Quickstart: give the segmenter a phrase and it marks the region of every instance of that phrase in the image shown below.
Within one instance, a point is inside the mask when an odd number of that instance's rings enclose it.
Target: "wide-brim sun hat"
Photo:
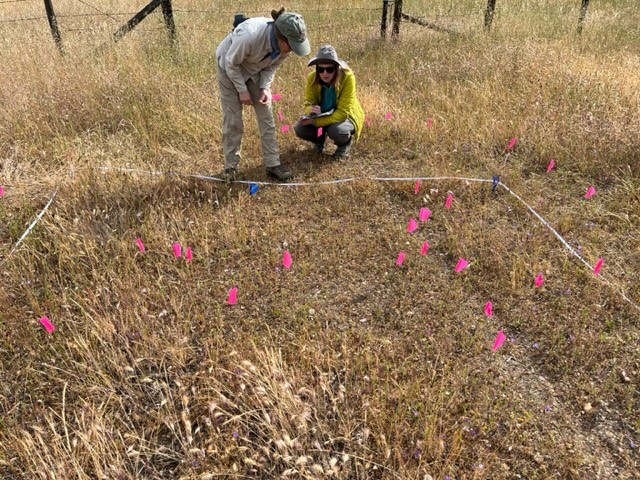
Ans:
[[[334,47],[330,45],[322,45],[319,49],[316,55],[308,62],[308,66],[312,66],[321,63],[333,63],[339,66],[344,69],[348,67],[347,63],[339,58],[337,53]]]
[[[278,30],[287,40],[293,52],[300,56],[305,56],[309,54],[311,50],[309,42],[307,38],[306,26],[303,18],[300,14],[293,12],[284,12],[275,21],[275,25]]]

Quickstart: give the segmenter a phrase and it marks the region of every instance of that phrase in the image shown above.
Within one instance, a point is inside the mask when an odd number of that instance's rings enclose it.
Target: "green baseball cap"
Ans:
[[[305,56],[309,54],[311,50],[309,42],[306,33],[306,27],[303,18],[300,14],[292,12],[284,12],[275,21],[275,25],[279,32],[285,36],[293,52],[300,56]]]

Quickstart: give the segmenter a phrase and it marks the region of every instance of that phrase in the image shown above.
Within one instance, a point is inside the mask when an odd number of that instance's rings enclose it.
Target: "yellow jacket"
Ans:
[[[365,118],[364,112],[356,96],[356,85],[354,73],[350,70],[343,70],[343,76],[336,91],[336,97],[337,107],[331,115],[315,118],[313,124],[317,127],[323,127],[350,119],[355,127],[355,136],[356,140],[359,138]],[[316,73],[313,70],[308,76],[305,91],[305,114],[310,114],[312,105],[320,105],[321,99],[321,84],[313,84]]]

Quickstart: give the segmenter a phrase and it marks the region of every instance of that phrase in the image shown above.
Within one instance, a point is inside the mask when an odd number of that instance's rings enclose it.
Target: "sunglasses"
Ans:
[[[324,73],[325,72],[331,74],[335,72],[336,67],[334,66],[326,67],[316,66],[316,70],[318,74]]]

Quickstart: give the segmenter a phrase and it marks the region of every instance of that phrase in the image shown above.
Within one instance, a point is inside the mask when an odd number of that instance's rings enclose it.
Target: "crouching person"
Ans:
[[[356,84],[355,75],[346,63],[338,57],[336,50],[330,45],[321,46],[315,57],[309,61],[308,66],[316,67],[307,77],[305,93],[305,111],[294,127],[296,135],[300,138],[313,143],[316,152],[323,153],[327,136],[338,146],[332,157],[338,159],[347,156],[354,141],[358,139],[364,122],[364,112],[356,96]]]

